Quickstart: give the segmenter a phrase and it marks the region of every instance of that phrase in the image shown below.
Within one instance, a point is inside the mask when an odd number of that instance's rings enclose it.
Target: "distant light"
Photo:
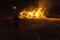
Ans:
[[[16,10],[16,6],[13,6],[13,10]]]

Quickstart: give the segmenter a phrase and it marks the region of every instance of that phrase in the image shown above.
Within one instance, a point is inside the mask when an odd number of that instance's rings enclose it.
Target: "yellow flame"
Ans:
[[[25,10],[19,13],[19,18],[24,19],[24,18],[29,19],[36,19],[45,18],[44,12],[45,11],[41,9],[43,8],[38,8],[37,10],[35,9],[32,11],[27,10],[29,11],[27,11]]]
[[[48,11],[46,11],[48,7],[45,6],[47,5],[45,1],[46,0],[39,2],[38,3],[38,7],[33,9],[34,8],[30,9],[29,8],[20,12],[18,17],[21,19],[37,19],[46,18],[46,17],[45,13]],[[28,9],[29,9],[29,10],[28,11]]]

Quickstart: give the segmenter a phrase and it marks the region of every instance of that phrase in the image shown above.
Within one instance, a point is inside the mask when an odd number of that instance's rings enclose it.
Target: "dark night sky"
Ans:
[[[16,5],[18,9],[16,10],[20,10],[25,7],[29,6],[29,3],[33,3],[35,1],[33,0],[0,0],[0,10],[6,10],[4,11],[11,10],[12,10],[12,6]],[[60,16],[60,0],[50,0],[52,1],[52,5],[51,12],[53,14],[59,14]]]
[[[29,4],[29,2],[35,1],[33,0],[0,0],[0,6],[6,6],[14,5],[14,4],[19,6],[23,6],[22,7]],[[59,2],[60,4],[60,0],[52,0],[52,4],[56,7],[59,7],[60,6]],[[4,5],[4,4],[5,4],[6,5]]]

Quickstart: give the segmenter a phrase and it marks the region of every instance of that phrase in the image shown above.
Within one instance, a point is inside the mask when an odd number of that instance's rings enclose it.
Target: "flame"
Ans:
[[[29,11],[28,9],[28,11],[24,10],[23,11],[19,13],[19,18],[24,19],[24,18],[29,19],[35,19],[46,18],[46,16],[44,14],[44,10],[41,10],[44,8],[40,8],[36,9],[36,7],[33,11]]]
[[[34,8],[30,9],[32,8],[28,9],[26,9],[20,12],[18,17],[21,19],[37,19],[46,18],[46,15],[45,15],[47,11],[46,11],[48,7],[45,6],[47,5],[45,1],[46,0],[39,2],[38,3],[38,7],[33,9]]]

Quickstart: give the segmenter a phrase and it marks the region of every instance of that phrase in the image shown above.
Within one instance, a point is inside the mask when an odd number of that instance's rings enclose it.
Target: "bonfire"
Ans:
[[[21,19],[37,19],[46,18],[48,8],[47,5],[47,1],[45,0],[40,1],[38,3],[38,7],[32,8],[34,7],[27,8],[20,12],[19,11],[19,16],[17,16]]]

